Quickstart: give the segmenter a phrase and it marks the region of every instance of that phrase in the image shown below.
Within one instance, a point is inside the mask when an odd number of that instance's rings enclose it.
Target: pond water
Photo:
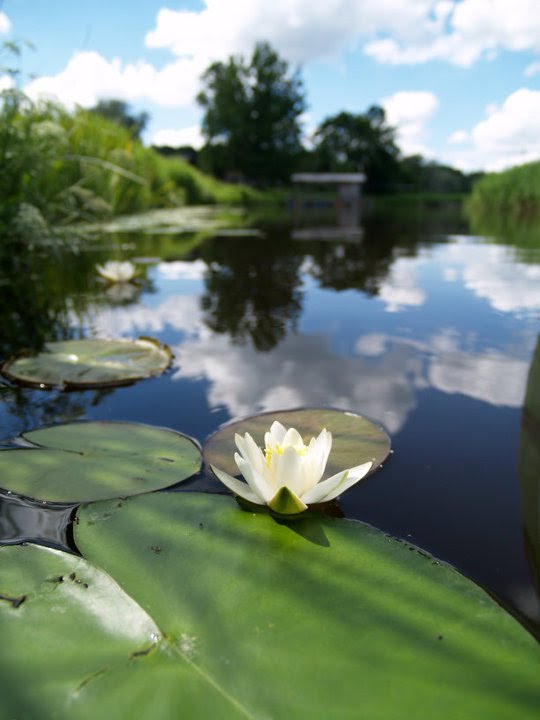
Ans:
[[[459,212],[439,211],[364,215],[358,227],[324,229],[318,220],[288,218],[274,225],[260,224],[245,232],[129,232],[78,244],[75,252],[54,251],[4,255],[0,278],[5,324],[0,336],[0,359],[50,340],[74,337],[156,337],[175,352],[172,367],[162,376],[115,389],[63,392],[28,389],[0,383],[0,438],[8,439],[25,430],[77,419],[127,420],[176,429],[202,442],[224,422],[262,411],[309,406],[345,408],[380,421],[391,435],[393,451],[384,467],[344,495],[339,504],[346,517],[363,520],[448,562],[483,586],[536,634],[540,634],[538,518],[540,429],[540,362],[532,362],[540,331],[540,246],[518,247],[511,239],[472,236]],[[56,546],[66,541],[64,529],[71,510],[42,507],[4,495],[0,502],[0,530],[3,544],[33,539]],[[105,288],[96,276],[94,264],[119,255],[140,261],[144,279],[139,286]],[[202,477],[182,489],[221,490],[210,478]]]

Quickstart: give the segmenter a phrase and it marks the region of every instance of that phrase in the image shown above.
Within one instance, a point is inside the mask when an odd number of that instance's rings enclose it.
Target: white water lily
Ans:
[[[103,265],[97,264],[96,268],[99,274],[110,282],[129,282],[135,277],[136,271],[135,265],[129,261],[118,261],[110,260]]]
[[[332,434],[324,429],[306,445],[298,431],[293,428],[287,429],[276,420],[265,435],[265,449],[259,448],[249,433],[235,435],[235,441],[239,452],[235,453],[235,461],[246,482],[237,479],[212,465],[212,470],[221,482],[237,495],[255,504],[266,505],[279,514],[295,514],[306,510],[309,504],[325,502],[333,499],[363,478],[371,468],[373,462],[367,462],[355,467],[341,471],[326,480],[322,479],[332,445]]]

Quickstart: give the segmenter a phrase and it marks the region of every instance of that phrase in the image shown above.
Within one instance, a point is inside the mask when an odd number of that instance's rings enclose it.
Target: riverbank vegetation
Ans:
[[[0,108],[0,230],[4,233],[36,238],[51,225],[63,225],[83,221],[94,221],[121,214],[137,213],[148,209],[207,203],[239,204],[257,200],[261,193],[247,186],[226,184],[204,174],[181,158],[164,156],[143,145],[128,128],[98,112],[80,109],[70,113],[59,105],[49,102],[34,103],[20,91],[10,90],[2,92]]]
[[[396,129],[389,125],[383,108],[374,104],[361,113],[340,112],[323,120],[307,139],[301,125],[307,103],[299,70],[292,70],[268,43],[260,42],[249,58],[235,57],[211,65],[202,76],[198,100],[203,111],[202,128],[205,142],[202,148],[145,147],[141,139],[149,117],[145,111],[135,116],[124,101],[112,99],[100,100],[94,108],[69,111],[53,102],[34,102],[14,88],[0,93],[0,232],[35,239],[53,226],[93,223],[113,217],[151,210],[200,204],[246,205],[263,204],[274,212],[290,203],[292,172],[363,172],[365,195],[408,198],[465,197],[475,185],[469,206],[476,212],[492,213],[491,207],[525,216],[540,206],[540,165],[533,165],[478,180],[479,174],[469,174],[418,155],[405,157],[397,143]],[[336,188],[317,188],[330,198]]]
[[[481,178],[474,186],[466,207],[476,224],[484,224],[501,226],[505,221],[536,220],[540,219],[540,162],[532,162],[497,173],[490,173]]]

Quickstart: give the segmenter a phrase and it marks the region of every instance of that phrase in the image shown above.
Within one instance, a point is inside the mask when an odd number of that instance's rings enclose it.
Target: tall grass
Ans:
[[[513,220],[525,219],[540,217],[540,162],[534,162],[511,168],[499,173],[491,173],[484,176],[475,184],[466,206],[470,214],[475,218],[509,217]]]
[[[97,114],[79,109],[71,114],[60,106],[49,102],[34,103],[18,90],[7,90],[0,95],[0,229],[22,227],[32,234],[45,224],[61,224],[100,219],[112,215],[133,213],[153,208],[203,203],[243,203],[257,200],[258,192],[245,187],[227,185],[205,176],[181,159],[162,157],[133,138],[129,131]]]

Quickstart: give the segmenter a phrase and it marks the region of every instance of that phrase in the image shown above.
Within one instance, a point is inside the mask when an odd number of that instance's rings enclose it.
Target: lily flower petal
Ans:
[[[284,448],[283,453],[275,458],[275,470],[274,481],[276,489],[286,486],[297,495],[301,493],[302,479],[302,464],[303,458],[291,445]]]
[[[261,505],[266,504],[261,498],[252,491],[246,483],[241,481],[212,465],[209,465],[219,480],[235,494],[253,503]]]
[[[303,501],[309,504],[329,501],[335,498],[363,478],[368,473],[373,463],[370,461],[363,464],[341,472],[319,483],[306,492],[302,497]]]
[[[257,445],[249,433],[246,433],[244,437],[238,434],[235,434],[235,442],[240,453],[244,459],[256,469],[259,474],[262,474],[264,470],[265,460],[262,450]]]
[[[259,502],[268,503],[274,493],[273,489],[269,485],[263,477],[242,457],[237,453],[235,453],[235,461],[240,471],[253,492],[260,498]]]

